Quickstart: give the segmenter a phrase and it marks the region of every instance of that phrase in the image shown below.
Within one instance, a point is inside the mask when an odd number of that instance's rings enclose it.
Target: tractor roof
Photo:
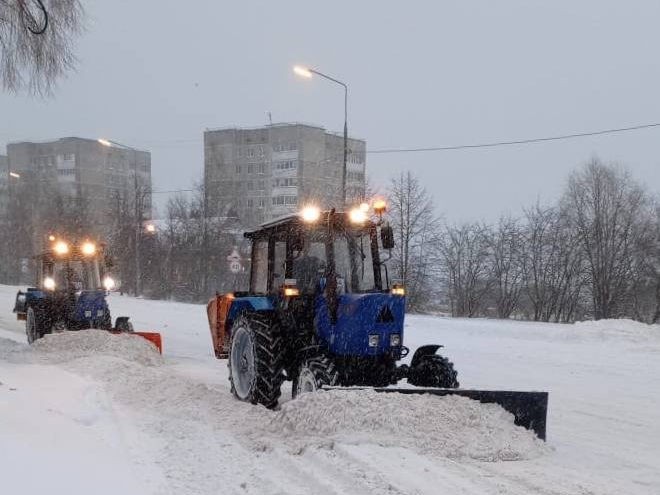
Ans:
[[[251,239],[268,237],[274,233],[281,232],[286,230],[309,229],[322,226],[327,225],[329,216],[332,212],[335,226],[340,227],[349,225],[357,229],[362,229],[367,228],[372,224],[369,220],[358,226],[351,224],[347,212],[330,210],[320,211],[319,219],[311,223],[304,221],[298,213],[290,214],[260,225],[257,229],[243,233],[245,238]]]

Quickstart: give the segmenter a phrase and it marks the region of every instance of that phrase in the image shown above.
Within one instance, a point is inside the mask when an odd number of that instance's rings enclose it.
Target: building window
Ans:
[[[276,152],[294,151],[298,149],[297,143],[295,142],[290,142],[288,143],[277,143],[273,145],[273,151]]]
[[[297,203],[297,196],[276,196],[272,198],[272,205],[276,206],[277,205],[296,205]]]
[[[254,185],[253,181],[248,181],[247,184],[247,190],[250,191],[254,190]]]
[[[236,174],[241,174],[242,170],[242,168],[240,164],[236,164],[235,166],[235,170]]]
[[[249,198],[248,200],[247,198],[247,207],[253,207],[253,199]]]
[[[255,165],[253,164],[248,164],[247,169],[248,174],[250,174],[254,173]]]
[[[277,179],[273,179],[273,187],[293,187],[297,186],[297,178],[275,178]]]
[[[297,160],[287,160],[285,161],[281,161],[275,162],[275,166],[277,170],[283,170],[296,169],[297,167]]]
[[[247,151],[247,156],[249,157],[253,157],[255,153],[255,152],[254,148],[250,147]]]
[[[258,203],[259,204],[259,208],[265,208],[265,202],[266,204],[265,198],[259,198]]]
[[[265,163],[259,163],[258,166],[258,173],[260,174],[264,174],[265,172]]]
[[[262,191],[265,190],[265,184],[264,180],[259,180],[258,183],[258,187],[257,185],[258,190]]]

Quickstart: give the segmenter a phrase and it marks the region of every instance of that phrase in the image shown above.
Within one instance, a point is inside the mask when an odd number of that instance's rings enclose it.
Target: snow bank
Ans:
[[[42,339],[37,340],[31,347],[37,355],[40,362],[59,363],[92,356],[110,356],[120,358],[147,366],[161,365],[162,359],[153,344],[138,336],[129,334],[115,334],[101,330],[84,330],[45,335]]]
[[[621,339],[640,343],[660,341],[660,325],[651,325],[628,319],[605,319],[603,320],[576,322],[573,329],[580,334],[587,334],[600,340]]]
[[[413,395],[390,393],[380,393],[370,390],[357,391],[331,390],[301,396],[295,400],[285,403],[270,423],[270,430],[303,445],[318,440],[326,441],[331,440],[354,444],[365,443],[410,448],[422,454],[454,458],[468,458],[483,461],[520,460],[538,457],[549,448],[531,432],[515,425],[511,414],[495,404],[485,404],[460,396]]]

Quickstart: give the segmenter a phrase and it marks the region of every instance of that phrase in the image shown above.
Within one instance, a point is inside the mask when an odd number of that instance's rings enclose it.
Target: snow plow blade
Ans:
[[[152,332],[134,332],[134,334],[143,338],[149,341],[155,345],[161,355],[162,353],[162,339],[160,333]]]
[[[400,389],[394,388],[374,388],[377,392],[412,394],[429,394],[441,396],[452,395],[459,395],[485,403],[496,403],[513,415],[515,424],[533,431],[541,440],[546,440],[546,429],[548,398],[548,392],[497,391],[483,390],[457,389],[409,388]],[[355,388],[348,388],[345,390],[355,390]]]
[[[111,333],[117,334],[122,333],[126,333],[124,334],[139,336],[145,339],[154,344],[160,354],[162,354],[162,338],[160,333],[152,332],[130,332],[119,330],[111,330]]]

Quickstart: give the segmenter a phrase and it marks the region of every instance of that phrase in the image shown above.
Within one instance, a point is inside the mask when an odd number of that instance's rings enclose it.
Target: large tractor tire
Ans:
[[[26,331],[28,344],[32,344],[37,340],[43,337],[46,332],[46,320],[42,310],[40,308],[30,307],[27,309],[26,320]]]
[[[339,384],[339,374],[334,364],[328,357],[322,355],[305,360],[300,367],[295,378],[294,376],[292,392],[293,397],[303,393],[315,392],[324,386],[335,386]]]
[[[268,408],[273,408],[277,405],[281,392],[281,385],[284,379],[283,366],[283,351],[281,331],[278,323],[266,315],[250,313],[239,316],[231,327],[231,338],[228,365],[232,393],[240,400],[256,404],[261,404]]]
[[[423,387],[452,388],[458,388],[457,372],[454,368],[453,363],[446,358],[440,355],[435,354],[422,356],[411,370],[407,381],[413,385]]]

